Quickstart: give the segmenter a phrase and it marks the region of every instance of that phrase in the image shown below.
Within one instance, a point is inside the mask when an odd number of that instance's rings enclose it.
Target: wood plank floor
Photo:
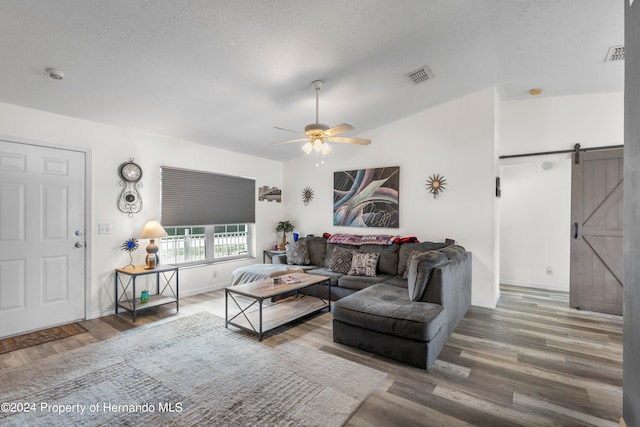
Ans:
[[[501,286],[501,300],[496,309],[473,307],[462,321],[432,368],[426,371],[333,343],[330,313],[322,313],[277,329],[264,339],[284,339],[353,361],[387,373],[387,378],[350,419],[348,426],[542,426],[551,425],[574,426],[617,426],[622,412],[622,317],[569,309],[567,293],[509,286]],[[83,346],[89,343],[111,338],[142,325],[175,318],[175,310],[167,306],[140,313],[134,325],[128,313],[80,322],[89,332],[38,346],[0,355],[0,369],[30,363],[43,357]],[[224,317],[224,291],[216,291],[181,299],[179,317],[205,310]]]

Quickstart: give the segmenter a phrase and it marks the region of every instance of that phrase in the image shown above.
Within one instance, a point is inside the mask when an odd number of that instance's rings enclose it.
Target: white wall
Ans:
[[[500,248],[501,254],[500,283],[530,286],[569,291],[570,209],[571,181],[570,168],[570,159],[566,155],[561,157],[530,160],[502,165],[500,174],[501,178],[502,196],[500,200],[501,234]],[[542,169],[541,165],[544,161],[550,165],[550,169]],[[552,268],[550,272],[546,272],[548,267]]]
[[[143,134],[97,123],[0,103],[0,134],[6,140],[27,141],[88,150],[91,163],[90,185],[92,202],[87,224],[90,260],[87,288],[89,318],[113,311],[113,269],[128,264],[128,256],[118,248],[123,241],[138,234],[146,220],[159,217],[159,178],[160,164],[237,175],[256,177],[257,186],[267,185],[283,187],[283,203],[256,202],[256,254],[260,263],[262,249],[270,247],[277,238],[272,229],[279,220],[291,219],[300,234],[331,232],[361,232],[365,230],[332,226],[332,192],[334,171],[371,167],[400,166],[400,229],[375,229],[380,233],[418,236],[423,241],[453,238],[473,252],[473,304],[493,307],[498,297],[498,264],[507,279],[525,283],[535,283],[541,280],[529,274],[510,273],[509,265],[524,265],[524,255],[502,250],[498,261],[499,235],[505,248],[514,247],[523,236],[501,227],[497,229],[498,217],[503,224],[511,223],[503,209],[507,197],[525,192],[509,190],[511,177],[518,176],[523,187],[534,188],[524,177],[538,166],[512,172],[500,167],[508,180],[503,180],[503,199],[494,199],[494,180],[498,155],[569,148],[577,141],[586,146],[623,144],[622,116],[623,96],[619,93],[498,102],[494,89],[487,89],[395,122],[362,135],[374,141],[369,147],[334,145],[323,166],[315,168],[313,158],[305,156],[285,163],[276,162],[155,135]],[[142,195],[145,209],[131,219],[117,210],[116,201],[119,192],[117,166],[132,156],[144,169]],[[231,270],[257,260],[247,260],[181,270],[182,295],[223,287],[230,282]],[[434,200],[426,191],[425,180],[434,173],[444,175],[448,184],[443,196]],[[553,264],[553,286],[566,282],[568,274]],[[302,203],[301,192],[307,185],[315,191],[314,199],[307,207]],[[549,263],[541,256],[532,259],[528,253],[526,265],[533,265],[536,272]],[[112,235],[97,235],[97,226],[104,223],[112,224]],[[135,263],[143,263],[144,248],[135,253]],[[548,246],[561,248],[565,243],[554,239]],[[516,200],[512,204],[520,207],[525,202]],[[556,173],[566,176],[560,166]]]
[[[539,152],[557,150],[572,149],[575,143],[580,143],[582,147],[590,147],[623,144],[623,92],[614,93],[534,98],[512,101],[503,101],[500,106],[501,112],[500,139],[501,137],[500,155],[517,154],[527,152]]]
[[[473,305],[495,306],[498,296],[497,276],[494,265],[495,206],[494,185],[497,157],[495,150],[495,119],[496,98],[494,89],[487,89],[381,127],[361,136],[372,139],[370,146],[351,146],[332,144],[333,150],[325,159],[325,164],[316,169],[313,153],[285,163],[283,198],[286,217],[292,221],[300,234],[345,233],[371,233],[416,236],[422,241],[440,241],[451,237],[473,253]],[[400,229],[367,229],[332,226],[332,203],[333,172],[337,171],[400,165]],[[446,191],[436,200],[426,190],[425,182],[435,172],[447,178]],[[300,193],[305,186],[311,187],[315,194],[313,201],[304,207]]]
[[[230,152],[171,138],[128,131],[124,129],[6,104],[0,103],[0,134],[5,140],[21,142],[29,141],[54,146],[88,150],[90,159],[90,187],[92,202],[86,230],[89,257],[89,273],[87,287],[88,302],[87,317],[92,318],[113,312],[114,286],[114,269],[129,264],[128,255],[119,249],[122,242],[131,237],[137,237],[146,221],[160,216],[160,166],[165,165],[234,175],[256,177],[256,187],[264,185],[282,187],[283,163]],[[230,283],[232,271],[239,266],[253,264],[255,259],[184,269],[180,273],[180,291],[183,296],[208,290],[221,288]],[[132,156],[143,168],[143,187],[140,191],[144,206],[143,210],[131,218],[117,209],[116,201],[121,189],[117,172],[117,167]],[[256,233],[255,242],[257,261],[262,263],[262,250],[271,247],[276,237],[273,227],[282,217],[283,208],[281,203],[267,202],[256,202]],[[140,249],[134,253],[134,264],[143,264],[147,240],[142,240]],[[98,234],[98,224],[112,224],[112,234]]]
[[[499,163],[503,197],[499,199],[500,235],[500,282],[505,283],[569,290],[569,273],[571,164],[568,155],[552,155],[503,160]],[[572,149],[575,143],[580,143],[582,147],[590,147],[623,144],[623,93],[618,93],[539,98],[500,102],[500,155]],[[551,163],[551,170],[542,170],[541,164],[546,161]],[[546,266],[552,267],[552,274],[546,274]]]

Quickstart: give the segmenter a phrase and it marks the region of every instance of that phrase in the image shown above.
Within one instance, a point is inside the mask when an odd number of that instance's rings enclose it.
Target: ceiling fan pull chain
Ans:
[[[317,86],[316,89],[316,124],[320,123],[319,122],[319,93],[320,87]]]

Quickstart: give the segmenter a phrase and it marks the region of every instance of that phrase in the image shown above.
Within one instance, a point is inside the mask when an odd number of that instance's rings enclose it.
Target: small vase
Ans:
[[[285,250],[286,248],[286,232],[283,231],[283,235],[282,240],[280,246],[280,250]]]

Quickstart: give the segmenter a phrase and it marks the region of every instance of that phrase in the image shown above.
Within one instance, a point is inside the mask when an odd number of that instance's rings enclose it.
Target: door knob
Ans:
[[[74,246],[77,248],[83,248],[85,246],[83,242],[76,242]]]

